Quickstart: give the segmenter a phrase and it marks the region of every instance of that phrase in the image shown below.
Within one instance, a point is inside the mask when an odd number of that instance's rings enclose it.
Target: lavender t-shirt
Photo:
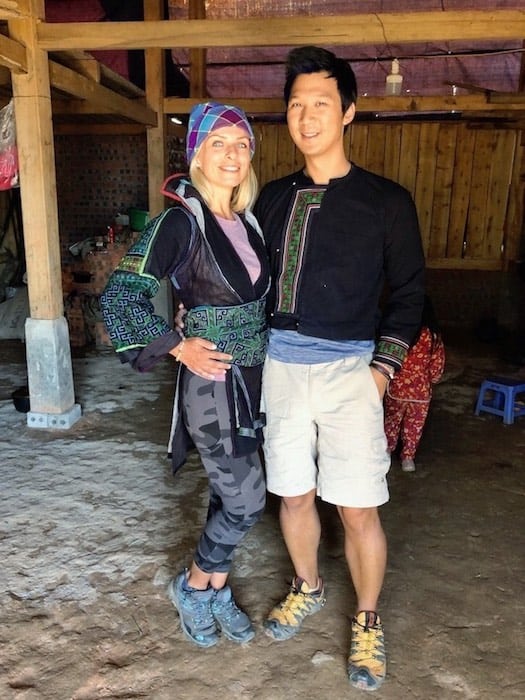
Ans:
[[[233,218],[235,219],[231,220],[216,216],[225,234],[232,244],[245,266],[249,274],[252,284],[256,282],[260,275],[261,271],[261,267],[260,262],[248,239],[248,235],[243,223],[236,213]]]

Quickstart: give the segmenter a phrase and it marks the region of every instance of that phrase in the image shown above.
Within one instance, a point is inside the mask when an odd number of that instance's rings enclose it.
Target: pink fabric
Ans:
[[[75,3],[70,0],[46,0],[45,5],[45,17],[47,22],[81,22],[85,21],[90,22],[103,20],[105,17],[105,12],[102,6],[98,0],[75,0]]]
[[[386,396],[385,401],[385,433],[389,452],[394,452],[399,441],[401,446],[400,453],[400,459],[415,459],[417,449],[421,439],[430,404],[428,403],[401,402]]]
[[[418,340],[410,349],[401,369],[390,383],[384,403],[385,417],[385,431],[389,451],[393,453],[399,441],[401,445],[400,459],[415,458],[417,448],[421,439],[432,395],[432,386],[440,380],[444,371],[445,359],[444,345],[441,337],[433,338],[428,328],[423,328]]]
[[[246,230],[242,222],[236,214],[234,220],[224,219],[220,217],[216,217],[220,224],[225,234],[232,244],[245,266],[252,282],[255,283],[260,276],[261,270],[259,259],[250,244]]]

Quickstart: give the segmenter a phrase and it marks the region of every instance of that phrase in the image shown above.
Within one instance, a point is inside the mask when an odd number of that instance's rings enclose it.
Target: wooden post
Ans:
[[[164,199],[160,191],[161,186],[167,173],[166,115],[164,113],[165,81],[165,72],[164,49],[145,49],[146,100],[149,107],[157,112],[158,125],[147,129],[148,173],[149,208],[151,218],[161,212],[164,206]],[[146,21],[160,20],[164,19],[164,0],[144,0],[144,17]]]
[[[26,352],[31,411],[27,414],[28,427],[68,428],[80,417],[80,407],[74,403],[74,391],[68,327],[64,314],[54,152],[48,58],[47,53],[38,47],[36,27],[38,19],[44,17],[44,0],[21,0],[25,10],[23,18],[9,21],[8,25],[10,36],[26,47],[27,72],[13,72],[12,77],[20,177],[22,212],[30,314],[26,322]]]
[[[206,68],[207,54],[206,49],[202,48],[190,49],[190,97],[204,98],[207,96],[206,75]],[[206,19],[205,0],[189,0],[189,19]]]
[[[15,109],[17,141],[19,160],[23,222],[31,318],[38,319],[53,319],[63,315],[63,303],[61,281],[61,267],[58,222],[54,151],[48,60],[47,53],[38,48],[36,32],[37,17],[44,17],[43,0],[26,0],[34,17],[9,21],[10,36],[26,46],[28,73],[12,73],[12,81]]]

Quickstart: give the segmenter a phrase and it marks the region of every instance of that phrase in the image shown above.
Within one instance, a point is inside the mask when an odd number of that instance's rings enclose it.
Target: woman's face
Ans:
[[[245,130],[237,126],[230,126],[215,130],[203,141],[195,157],[196,163],[210,184],[216,187],[232,189],[239,185],[248,175],[251,160],[250,149],[250,139]]]

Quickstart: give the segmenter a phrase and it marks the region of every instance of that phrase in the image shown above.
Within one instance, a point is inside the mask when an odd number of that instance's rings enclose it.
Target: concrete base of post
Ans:
[[[37,428],[68,429],[82,416],[80,406],[75,403],[74,389],[68,324],[64,317],[51,320],[43,320],[28,318],[25,325],[25,331],[30,410],[27,416],[27,426]]]

